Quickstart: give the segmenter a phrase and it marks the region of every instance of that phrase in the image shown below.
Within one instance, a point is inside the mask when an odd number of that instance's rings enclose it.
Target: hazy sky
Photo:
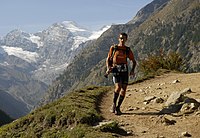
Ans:
[[[65,21],[69,20],[74,21],[78,24],[84,27],[94,29],[98,29],[105,25],[109,25],[113,23],[115,24],[122,23],[126,23],[134,17],[138,10],[149,3],[154,0],[0,0],[0,36],[4,36],[10,31],[14,29],[20,29],[26,32],[31,33],[35,33],[39,31],[43,30],[54,23],[59,22]]]

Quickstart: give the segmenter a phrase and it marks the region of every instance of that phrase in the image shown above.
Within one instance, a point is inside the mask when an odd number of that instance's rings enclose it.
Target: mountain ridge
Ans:
[[[74,22],[70,21],[65,21],[60,23],[55,23],[53,24],[45,30],[34,34],[30,34],[18,29],[13,30],[8,33],[5,37],[1,38],[0,43],[0,83],[0,88],[12,95],[15,99],[20,101],[26,104],[22,109],[26,109],[26,105],[29,111],[33,109],[36,106],[43,96],[47,89],[48,85],[50,85],[55,78],[66,68],[71,61],[86,45],[90,41],[92,41],[101,35],[109,26],[105,26],[105,27],[98,31],[93,31],[85,29]],[[21,117],[17,115],[15,118]],[[28,112],[24,110],[26,113]]]
[[[163,21],[158,19],[159,17],[155,16],[163,12],[163,13],[168,12],[168,8],[173,7],[173,3],[176,4],[177,8],[181,5],[182,1],[178,0],[164,1],[161,5],[159,0],[155,0],[150,4],[155,5],[157,1],[160,6],[153,10],[152,14],[147,13],[147,16],[140,15],[145,18],[143,22],[137,22],[133,24],[130,23],[118,25],[112,25],[110,29],[105,32],[95,41],[89,44],[88,49],[83,50],[66,69],[65,72],[56,79],[58,81],[49,88],[46,96],[42,101],[46,101],[47,104],[49,99],[51,102],[54,98],[53,94],[60,98],[64,93],[77,88],[87,85],[110,85],[112,80],[110,77],[108,80],[102,77],[106,70],[105,63],[106,56],[109,49],[111,45],[118,42],[117,38],[119,33],[124,32],[128,33],[129,37],[127,44],[133,50],[135,57],[138,62],[143,59],[149,56],[149,54],[159,54],[160,50],[165,53],[169,53],[173,51],[180,54],[185,59],[185,63],[182,69],[187,72],[195,72],[199,70],[199,62],[196,60],[199,58],[198,49],[195,45],[199,45],[199,38],[194,36],[199,36],[199,32],[198,29],[192,29],[195,27],[199,26],[198,20],[199,20],[198,14],[199,8],[198,4],[196,4],[199,0],[193,0],[188,3],[190,4],[183,4],[186,6],[179,9],[187,10],[188,15],[184,16],[181,12],[175,14],[180,16],[175,16],[172,11],[170,16],[171,20],[163,17]],[[183,30],[189,27],[188,31],[194,30],[193,33],[187,33],[188,32]],[[185,40],[183,36],[188,37]],[[185,22],[181,22],[182,19]],[[192,38],[190,35],[192,34]],[[95,55],[99,55],[98,57]]]
[[[46,105],[39,107],[28,115],[15,121],[15,122],[0,128],[0,135],[4,136],[11,135],[19,136],[34,135],[46,137],[52,136],[58,136],[99,137],[103,137],[104,136],[113,137],[110,128],[115,128],[119,132],[118,126],[114,123],[112,127],[111,126],[101,129],[97,129],[93,130],[93,125],[102,119],[102,116],[99,116],[99,112],[97,107],[99,102],[97,102],[102,94],[109,91],[108,87],[102,87],[92,86],[80,89],[72,92],[71,90],[80,88],[81,87],[89,85],[108,85],[112,83],[111,76],[107,79],[103,77],[106,69],[105,64],[105,58],[110,47],[113,43],[117,43],[117,37],[120,32],[125,32],[129,34],[129,39],[126,44],[135,50],[133,50],[136,58],[139,63],[144,57],[144,59],[150,55],[161,54],[159,50],[163,50],[164,54],[170,53],[170,51],[181,54],[187,61],[184,66],[188,72],[199,72],[199,35],[199,16],[200,8],[198,0],[187,1],[186,6],[182,0],[171,0],[168,4],[162,5],[150,15],[142,23],[130,24],[130,23],[118,25],[113,25],[96,40],[86,42],[84,46],[88,48],[82,51],[75,56],[73,61],[69,64],[64,73],[59,75],[59,76],[48,89],[48,93],[41,103]],[[173,7],[172,9],[179,9],[176,14],[161,18],[163,21],[158,19],[157,15],[161,15],[165,13],[162,11],[168,11],[174,4],[178,8]],[[164,84],[157,84],[155,90],[162,90]],[[149,133],[145,129],[141,134]],[[188,11],[183,13],[179,11],[179,10]],[[151,117],[148,121],[153,121]],[[148,89],[145,84],[145,89]],[[133,88],[131,91],[135,91]],[[158,0],[154,0],[156,1],[161,2]],[[181,5],[182,3],[185,7]],[[122,134],[127,134],[126,132]]]

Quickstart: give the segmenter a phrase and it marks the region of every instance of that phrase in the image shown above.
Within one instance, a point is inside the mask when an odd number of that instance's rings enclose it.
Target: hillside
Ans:
[[[112,137],[112,134],[103,132],[99,129],[93,128],[93,125],[102,120],[102,116],[99,113],[98,107],[100,103],[100,99],[105,92],[109,91],[110,88],[106,87],[97,87],[93,86],[89,87],[76,91],[72,92],[64,97],[56,101],[39,108],[25,116],[19,119],[18,119],[11,123],[4,126],[0,127],[0,138],[21,137],[36,137],[40,138],[42,137],[46,138],[55,137],[68,137],[72,138],[79,137]]]
[[[200,2],[197,0],[188,0],[184,1],[178,0],[171,0],[162,10],[158,11],[140,25],[140,27],[134,30],[129,34],[130,36],[128,44],[132,47],[134,47],[135,55],[138,59],[141,59],[147,57],[152,54],[159,53],[161,49],[166,53],[173,51],[180,54],[185,59],[185,63],[183,69],[186,72],[198,72],[200,65],[199,60],[200,56],[199,50],[200,40],[199,36],[200,36],[199,32],[200,20],[199,16],[200,10]]]
[[[55,99],[61,97],[64,93],[64,92],[72,90],[77,88],[81,88],[83,86],[91,84],[96,85],[100,85],[111,84],[109,80],[108,82],[105,78],[100,77],[105,73],[105,59],[107,55],[107,53],[111,45],[118,42],[117,37],[118,33],[125,32],[129,33],[136,28],[154,12],[158,7],[154,7],[156,8],[153,11],[149,12],[148,10],[144,11],[142,15],[137,14],[137,16],[143,21],[139,20],[135,23],[122,24],[118,25],[113,25],[106,31],[95,41],[92,42],[87,45],[87,48],[83,49],[81,53],[77,55],[70,65],[68,66],[62,75],[60,75],[48,90],[47,94],[43,100],[42,99],[42,103],[47,103],[54,100]],[[153,5],[158,3],[156,2],[158,1],[160,3],[160,0],[155,0],[157,1],[153,4],[150,5],[155,6]],[[148,9],[148,7],[147,7],[143,9]],[[163,4],[158,4],[158,5],[162,5]],[[166,2],[165,0],[163,3]]]
[[[117,43],[117,37],[120,32],[125,32],[129,34],[129,38],[126,44],[132,48],[134,54],[139,66],[141,60],[153,54],[160,54],[160,50],[161,51],[166,54],[172,52],[178,53],[183,57],[184,61],[182,68],[183,71],[188,72],[199,72],[200,62],[199,43],[200,37],[199,30],[200,20],[199,16],[200,7],[199,0],[187,0],[185,1],[179,0],[161,1],[164,3],[160,4],[161,0],[155,0],[147,6],[142,9],[142,12],[139,11],[137,17],[145,17],[141,20],[140,18],[138,22],[133,21],[126,24],[114,25],[100,36],[97,40],[92,42],[78,55],[66,69],[63,74],[58,77],[54,83],[48,90],[47,94],[41,103],[47,103],[62,96],[66,93],[74,89],[80,88],[87,85],[111,85],[111,78],[107,79],[102,77],[106,70],[105,65],[105,61],[108,51],[110,47],[113,43]],[[152,7],[156,7],[154,11],[151,11]]]
[[[95,138],[128,137],[135,137],[146,138],[165,137],[176,138],[182,135],[183,132],[186,132],[193,137],[197,138],[200,134],[199,130],[200,126],[199,122],[200,104],[195,100],[199,101],[200,87],[198,82],[200,78],[200,73],[187,74],[171,72],[142,82],[129,85],[126,98],[122,106],[122,110],[123,114],[121,116],[117,116],[110,112],[109,110],[112,103],[112,97],[113,89],[109,87],[99,87],[93,86],[81,89],[70,93],[58,100],[37,109],[28,115],[0,128],[0,135],[2,138],[17,137],[46,137],[50,138],[57,137],[62,137],[79,138],[83,137],[88,138]],[[170,95],[181,91],[188,87],[192,90],[183,92],[183,97],[192,101],[185,100],[180,103],[178,102],[171,105],[181,106],[175,113],[173,109],[164,110],[165,105],[169,99]],[[186,106],[186,105],[195,102],[199,105],[194,107]],[[162,100],[154,100],[156,99],[164,99]],[[157,98],[152,98],[153,96]]]
[[[18,118],[25,115],[39,102],[41,98],[44,94],[46,89],[47,89],[47,85],[42,82],[39,81],[34,79],[19,67],[12,65],[6,66],[0,65],[0,109],[2,110],[14,118]],[[13,58],[13,62],[14,60],[16,58]]]
[[[0,109],[6,113],[7,114],[14,119],[18,118],[25,115],[30,111],[27,107],[27,105],[23,102],[14,98],[12,95],[2,90],[0,90]]]

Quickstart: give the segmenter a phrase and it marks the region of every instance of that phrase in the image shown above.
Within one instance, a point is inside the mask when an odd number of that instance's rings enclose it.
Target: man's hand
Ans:
[[[106,73],[106,74],[110,74],[112,71],[113,67],[108,67]]]
[[[108,67],[106,72],[107,73],[103,75],[107,78],[108,76],[112,71],[113,67]]]

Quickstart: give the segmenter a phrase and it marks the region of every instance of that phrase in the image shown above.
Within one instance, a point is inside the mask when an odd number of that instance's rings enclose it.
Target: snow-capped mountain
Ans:
[[[54,24],[41,32],[34,34],[29,34],[24,32],[20,30],[14,30],[9,33],[2,39],[0,49],[1,47],[1,53],[3,52],[7,54],[8,56],[12,55],[32,64],[34,64],[35,69],[31,72],[35,78],[40,80],[48,84],[59,74],[63,71],[77,53],[81,50],[79,49],[84,47],[84,43],[91,40],[97,39],[103,32],[107,30],[110,26],[106,26],[98,31],[91,31],[83,27],[72,21],[62,21],[64,22]]]
[[[78,25],[74,22],[70,21],[65,21],[61,23],[56,23],[51,26],[45,30],[41,32],[41,33],[37,35],[40,36],[43,46],[39,48],[38,52],[41,58],[40,59],[40,63],[43,63],[38,66],[38,70],[34,71],[35,76],[41,80],[47,83],[49,83],[68,66],[71,61],[79,51],[83,48],[85,43],[94,39],[96,39],[101,35],[102,31],[96,35],[98,31],[96,32],[90,31]]]
[[[109,28],[109,26],[106,26],[98,31],[92,31],[85,28],[79,25],[72,21],[62,21],[64,22],[54,24],[42,31],[34,34],[30,34],[17,29],[10,32],[4,37],[0,38],[0,72],[2,72],[0,75],[0,89],[4,90],[14,96],[18,100],[20,100],[26,103],[28,107],[32,107],[39,101],[42,96],[50,83],[55,80],[58,75],[62,73],[70,63],[77,54],[85,47],[87,43],[98,38],[101,34]],[[24,81],[20,81],[21,78]],[[42,87],[42,84],[46,86]],[[31,89],[31,92],[28,90]]]

